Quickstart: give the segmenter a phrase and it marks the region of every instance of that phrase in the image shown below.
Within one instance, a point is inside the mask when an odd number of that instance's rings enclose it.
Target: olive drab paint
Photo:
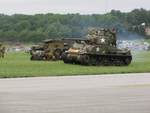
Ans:
[[[110,65],[121,66],[128,65],[131,63],[132,57],[130,50],[126,49],[119,49],[117,48],[116,39],[116,33],[114,29],[95,28],[90,28],[86,37],[88,39],[84,41],[84,44],[83,41],[81,41],[75,42],[71,48],[67,51],[63,53],[62,60],[63,58],[64,63],[68,63],[86,65]]]

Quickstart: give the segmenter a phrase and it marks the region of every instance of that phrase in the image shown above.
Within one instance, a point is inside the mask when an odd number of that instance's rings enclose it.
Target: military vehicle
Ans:
[[[72,63],[86,65],[111,65],[120,66],[129,65],[131,62],[132,58],[130,50],[126,49],[119,49],[117,48],[116,39],[116,34],[115,30],[100,28],[91,28],[89,30],[85,40],[79,41],[74,43],[73,46],[63,53],[62,58],[65,64],[66,63]]]
[[[59,60],[61,59],[61,55],[62,53],[65,49],[65,45],[63,41],[58,39],[48,39],[50,40],[46,40],[41,44],[32,46],[30,53],[31,55],[31,60]]]
[[[43,41],[44,42],[38,45],[33,45],[31,48],[30,52],[31,56],[31,60],[60,60],[61,58],[61,56],[64,51],[69,49],[75,41],[82,40],[78,38],[64,38],[60,39],[50,39]]]
[[[0,58],[4,58],[5,52],[5,48],[1,42],[0,44]]]

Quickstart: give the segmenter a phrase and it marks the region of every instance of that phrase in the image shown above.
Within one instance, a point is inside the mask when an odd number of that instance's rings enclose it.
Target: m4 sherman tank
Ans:
[[[41,44],[32,46],[30,53],[31,55],[31,60],[57,60],[61,59],[61,55],[65,48],[64,42],[62,40],[54,39],[48,39],[50,40],[46,40]]]
[[[86,40],[79,41],[74,43],[72,47],[67,51],[66,50],[63,54],[62,60],[63,58],[64,63],[72,63],[86,65],[108,65],[113,66],[111,65],[120,66],[129,65],[131,62],[132,58],[130,50],[126,49],[118,49],[116,43],[116,34],[115,30],[106,29],[100,28],[90,28]]]

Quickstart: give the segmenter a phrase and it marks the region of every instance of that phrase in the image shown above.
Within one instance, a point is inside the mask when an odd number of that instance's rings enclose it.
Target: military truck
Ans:
[[[5,47],[1,42],[0,44],[0,58],[4,58],[5,52]]]
[[[56,39],[51,39],[43,41],[43,43],[41,44],[32,46],[31,49],[30,53],[31,55],[31,60],[59,60],[61,59],[61,55],[63,51],[64,51],[66,46],[62,40]]]
[[[79,42],[79,41],[74,43],[73,46],[63,53],[62,58],[64,62],[65,63],[69,63],[87,65],[110,65],[121,66],[128,65],[131,63],[132,57],[130,50],[126,49],[119,49],[117,48],[116,39],[116,33],[114,29],[95,28],[90,28],[86,37],[86,39]]]

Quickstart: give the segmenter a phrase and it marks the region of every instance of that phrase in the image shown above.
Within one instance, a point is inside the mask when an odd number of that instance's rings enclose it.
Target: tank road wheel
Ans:
[[[99,65],[106,66],[109,64],[108,59],[105,57],[101,57],[99,63]]]
[[[113,66],[123,66],[124,64],[123,59],[122,61],[123,58],[122,57],[114,56],[111,60],[111,61],[110,65]]]
[[[117,59],[115,62],[115,66],[123,66],[124,64],[122,60],[121,59]]]
[[[38,60],[40,59],[36,56],[31,56],[31,58],[29,59],[34,60]]]
[[[31,56],[31,58],[29,59],[34,60],[43,60],[43,57],[35,55],[36,56]]]
[[[49,61],[53,59],[54,58],[50,55],[47,55],[43,58],[48,61]]]
[[[90,64],[96,66],[100,65],[99,64],[99,60],[97,56],[91,56],[90,59]]]
[[[34,60],[34,58],[35,57],[31,56],[30,60]]]
[[[61,59],[61,55],[62,53],[61,49],[56,49],[53,54],[54,54],[56,60],[60,60]]]
[[[38,61],[39,60],[43,60],[43,57],[41,56],[37,56]]]
[[[131,59],[133,58],[128,57],[126,59],[125,57],[124,63],[125,65],[129,65],[131,63]]]
[[[84,65],[91,65],[91,60],[89,55],[83,55],[82,58],[81,64]]]
[[[67,56],[65,52],[63,52],[62,55],[62,61],[63,59],[64,63],[68,63],[66,61],[67,57],[66,59]]]
[[[63,59],[64,63],[68,63],[66,64],[70,63],[67,57],[68,54],[64,52],[62,54],[62,61]]]

